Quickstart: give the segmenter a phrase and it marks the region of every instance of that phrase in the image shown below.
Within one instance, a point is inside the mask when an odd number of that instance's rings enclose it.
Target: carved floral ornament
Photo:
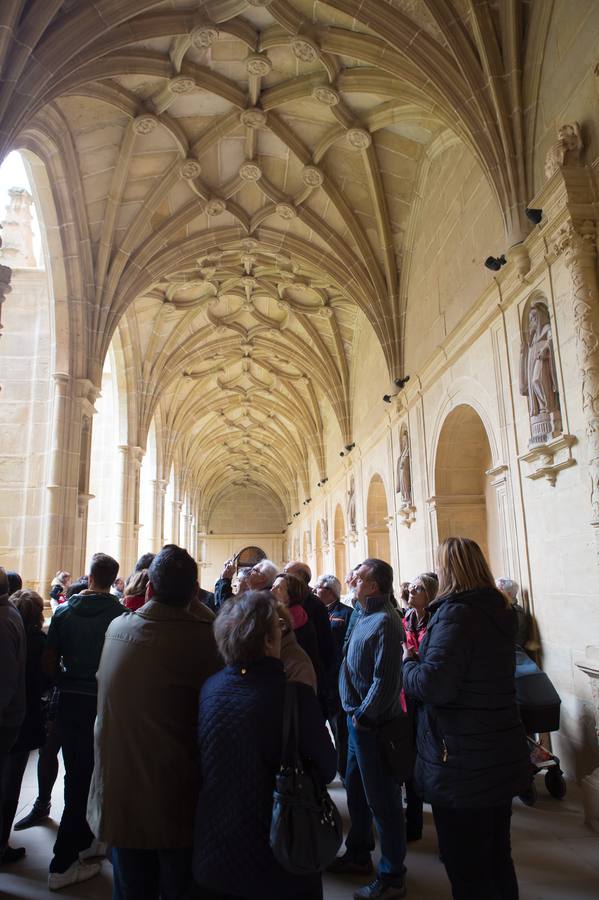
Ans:
[[[313,98],[323,105],[331,107],[337,105],[340,101],[340,93],[331,87],[323,86],[318,86],[313,89],[312,94]]]
[[[265,76],[269,74],[272,68],[272,63],[270,59],[266,54],[256,52],[248,55],[246,59],[246,68],[249,74],[257,76]]]
[[[262,171],[259,165],[253,162],[247,162],[242,164],[239,170],[239,177],[245,181],[258,181],[262,176]]]
[[[179,171],[180,178],[181,177],[188,180],[192,180],[199,177],[202,171],[200,163],[194,159],[187,159],[180,164]]]
[[[321,186],[324,182],[324,176],[321,169],[313,165],[308,165],[304,167],[302,174],[302,180],[307,186],[314,187]]]
[[[364,129],[355,127],[349,129],[346,133],[346,138],[351,147],[358,150],[365,150],[372,144],[372,138],[369,132]]]
[[[255,129],[265,126],[267,121],[267,115],[265,111],[259,108],[255,107],[244,110],[240,113],[240,123],[245,126]]]
[[[194,90],[196,86],[194,79],[186,76],[178,76],[178,77],[171,79],[168,85],[168,88],[171,93],[177,95],[187,94]]]
[[[320,49],[314,41],[306,38],[296,38],[291,41],[291,48],[293,53],[298,60],[308,63],[317,60],[320,55]]]
[[[195,49],[202,50],[211,46],[217,40],[219,33],[216,26],[206,24],[198,26],[191,31],[190,38],[191,44]]]
[[[133,119],[133,129],[136,135],[146,135],[152,133],[156,128],[158,124],[158,118],[151,114],[142,114]]]

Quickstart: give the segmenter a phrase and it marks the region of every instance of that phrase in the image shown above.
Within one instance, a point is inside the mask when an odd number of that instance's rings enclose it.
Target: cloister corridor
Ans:
[[[543,796],[533,808],[514,802],[514,845],[524,900],[599,897],[599,92],[599,3],[586,0],[108,0],[2,0],[0,9],[0,562],[49,603],[52,580],[61,571],[84,576],[94,551],[113,555],[126,579],[139,557],[173,542],[197,560],[201,588],[212,591],[226,561],[244,547],[257,547],[281,569],[293,559],[309,564],[313,576],[344,576],[368,556],[392,565],[395,588],[435,568],[438,543],[455,534],[477,540],[495,576],[513,579],[531,626],[525,651],[550,678],[561,699],[560,728],[543,738],[560,760],[569,788],[562,803]],[[27,835],[28,860],[0,875],[0,896],[45,897],[39,874],[49,851],[53,825]],[[425,841],[411,852],[409,897],[449,897],[429,815]],[[64,896],[109,897],[108,863],[99,879]],[[325,900],[350,896],[344,881],[326,876]],[[30,802],[35,783],[30,760],[22,806]]]

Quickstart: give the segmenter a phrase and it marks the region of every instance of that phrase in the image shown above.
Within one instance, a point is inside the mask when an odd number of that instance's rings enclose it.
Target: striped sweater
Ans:
[[[371,596],[365,601],[363,613],[354,628],[340,672],[339,686],[342,705],[344,710],[366,726],[370,726],[387,721],[402,713],[400,696],[402,685],[402,643],[405,639],[402,621],[397,609],[391,606],[386,596]]]

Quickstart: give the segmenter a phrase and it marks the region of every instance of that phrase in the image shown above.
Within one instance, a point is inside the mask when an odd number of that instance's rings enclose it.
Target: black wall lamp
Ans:
[[[490,256],[485,259],[484,263],[485,267],[493,271],[498,271],[502,266],[506,264],[506,258],[503,254],[499,257]]]
[[[397,396],[405,386],[410,379],[410,375],[407,375],[402,378],[395,379],[394,383],[398,389],[395,394],[387,394],[383,395],[383,402],[387,403],[391,403],[392,399]]]
[[[533,208],[526,208],[525,213],[526,217],[534,224],[536,225],[540,223],[542,219],[543,213],[543,209]]]

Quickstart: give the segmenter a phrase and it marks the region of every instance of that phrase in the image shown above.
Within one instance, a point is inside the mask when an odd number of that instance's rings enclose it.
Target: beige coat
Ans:
[[[96,837],[118,848],[165,849],[192,847],[193,825],[199,786],[196,731],[199,691],[204,681],[221,666],[212,631],[213,614],[206,608],[192,612],[150,600],[136,612],[128,612],[112,622],[108,629],[98,672],[98,711],[95,728],[95,765],[88,802],[88,821]]]

